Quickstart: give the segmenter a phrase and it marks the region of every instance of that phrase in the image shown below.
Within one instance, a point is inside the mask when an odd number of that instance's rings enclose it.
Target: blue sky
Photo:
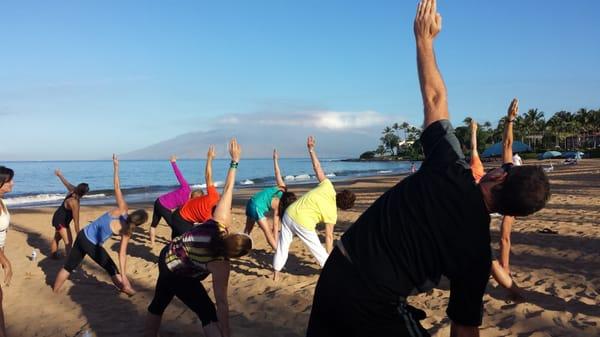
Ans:
[[[89,159],[108,158],[112,152],[127,153],[189,132],[218,130],[226,123],[228,132],[235,132],[235,127],[253,127],[238,121],[279,120],[273,127],[294,129],[300,123],[304,132],[325,127],[321,121],[332,121],[337,131],[373,132],[373,141],[363,147],[375,148],[379,134],[374,131],[391,121],[422,123],[422,105],[418,88],[412,23],[417,1],[256,1],[155,1],[23,1],[0,4],[0,129],[2,133],[0,160]],[[600,109],[600,25],[596,24],[600,6],[597,0],[559,1],[476,1],[440,0],[438,6],[443,18],[443,30],[436,43],[438,62],[448,88],[452,122],[459,123],[466,115],[495,122],[504,112],[510,99],[515,96],[521,99],[521,110],[538,107],[548,115],[564,109],[573,111],[581,107]]]

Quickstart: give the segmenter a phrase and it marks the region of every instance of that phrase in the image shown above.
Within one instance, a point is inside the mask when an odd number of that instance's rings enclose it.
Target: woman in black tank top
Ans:
[[[55,229],[55,234],[51,244],[51,256],[54,258],[58,258],[58,247],[61,240],[64,240],[66,253],[68,255],[72,246],[73,240],[73,236],[70,227],[70,222],[74,220],[76,234],[80,231],[79,222],[79,212],[80,200],[89,190],[88,183],[82,183],[75,186],[70,183],[65,179],[60,170],[56,170],[55,173],[68,190],[68,193],[62,203],[55,212],[52,219],[52,225]]]

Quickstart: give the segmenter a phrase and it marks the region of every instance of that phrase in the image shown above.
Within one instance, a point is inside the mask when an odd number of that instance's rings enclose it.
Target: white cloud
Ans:
[[[345,112],[326,110],[312,110],[287,113],[272,113],[274,112],[231,115],[224,116],[218,119],[217,123],[223,125],[240,124],[246,127],[253,125],[299,127],[330,130],[358,130],[383,125],[391,121],[390,117],[371,110],[354,112]]]

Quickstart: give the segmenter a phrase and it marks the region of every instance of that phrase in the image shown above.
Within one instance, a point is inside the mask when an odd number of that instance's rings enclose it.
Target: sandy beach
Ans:
[[[515,304],[508,301],[505,292],[491,280],[485,298],[485,312],[481,336],[599,336],[600,330],[600,160],[586,160],[575,166],[556,165],[550,174],[553,195],[547,207],[533,216],[518,219],[513,227],[511,269],[517,284],[523,288],[528,303]],[[10,287],[3,286],[5,314],[9,336],[78,336],[89,330],[95,336],[136,336],[142,333],[147,306],[152,298],[158,271],[156,263],[157,254],[170,236],[170,230],[162,221],[158,228],[159,245],[150,248],[146,225],[135,232],[129,247],[128,271],[130,279],[138,292],[132,299],[117,292],[103,270],[88,258],[66,283],[59,295],[53,294],[50,285],[64,261],[49,259],[49,241],[54,232],[50,222],[54,208],[11,209],[12,219],[5,252],[13,264],[14,276]],[[319,272],[318,266],[300,240],[294,241],[283,279],[275,284],[271,279],[272,252],[259,229],[253,231],[255,248],[249,256],[233,262],[229,293],[232,335],[237,336],[303,336],[310,313],[313,293]],[[356,207],[351,211],[340,211],[336,238],[381,194],[401,178],[396,176],[361,179],[351,183],[342,183],[357,193]],[[426,311],[428,315],[424,325],[433,336],[449,336],[449,321],[445,313],[449,292],[443,282],[437,290],[410,298],[411,304]],[[198,336],[201,327],[197,317],[176,298],[165,313],[160,336]],[[233,230],[241,231],[245,222],[244,204],[254,189],[236,190]],[[82,206],[81,223],[86,224],[106,211],[109,206]],[[494,217],[491,225],[493,248],[497,249],[500,218]],[[112,238],[104,245],[116,261],[119,241]],[[37,261],[31,261],[30,256],[34,248],[39,250]],[[207,289],[211,289],[210,276],[204,283]],[[547,228],[558,234],[539,233]],[[151,204],[137,205],[151,211]],[[306,187],[292,189],[302,194]]]

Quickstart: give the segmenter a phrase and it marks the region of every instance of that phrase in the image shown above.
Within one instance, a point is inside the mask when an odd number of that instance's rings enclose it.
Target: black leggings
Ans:
[[[364,336],[403,337],[430,336],[418,321],[425,318],[425,312],[408,305],[404,299],[383,297],[371,290],[354,265],[336,247],[329,256],[320,276],[316,287],[306,337],[360,337]]]
[[[218,321],[214,304],[208,295],[201,282],[201,278],[194,278],[179,276],[169,270],[164,262],[166,251],[168,247],[167,245],[161,252],[159,259],[159,275],[156,286],[154,297],[148,308],[149,312],[155,315],[161,316],[175,295],[200,318],[203,326]]]
[[[161,218],[161,217],[164,218],[168,225],[171,226],[170,224],[172,220],[172,214],[171,210],[165,207],[160,203],[159,199],[156,199],[155,203],[154,204],[153,215],[152,219],[151,226],[152,227],[156,228],[158,225]]]
[[[171,219],[171,223],[169,225],[172,229],[172,240],[176,237],[180,236],[194,227],[194,223],[184,220],[180,214],[180,209],[178,209],[173,212]]]
[[[85,256],[88,255],[98,264],[107,271],[110,276],[114,276],[119,272],[117,267],[103,246],[93,244],[85,235],[83,230],[79,232],[64,266],[65,270],[71,273],[79,266]]]

